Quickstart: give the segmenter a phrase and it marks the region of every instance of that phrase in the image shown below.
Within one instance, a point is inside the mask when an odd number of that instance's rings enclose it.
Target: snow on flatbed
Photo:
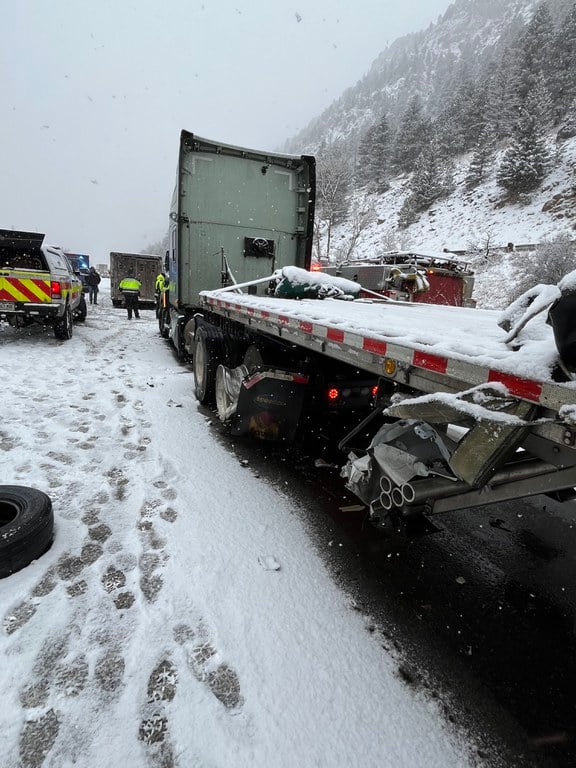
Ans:
[[[365,300],[347,301],[329,298],[321,300],[313,299],[293,300],[232,293],[228,289],[202,293],[204,301],[217,311],[235,309],[240,313],[275,321],[283,317],[301,326],[308,324],[410,348],[417,351],[507,373],[514,376],[542,382],[550,382],[552,369],[558,360],[552,330],[545,322],[545,313],[533,319],[520,335],[519,340],[522,346],[515,350],[505,343],[507,333],[498,326],[499,311],[423,304],[383,302]],[[574,382],[557,386],[574,389]]]

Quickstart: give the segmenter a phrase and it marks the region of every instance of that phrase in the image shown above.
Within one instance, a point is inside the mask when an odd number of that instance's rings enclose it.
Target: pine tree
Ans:
[[[526,107],[533,116],[542,130],[550,128],[554,121],[554,110],[551,95],[544,74],[540,73],[535,80],[534,86],[528,94]]]
[[[408,186],[409,193],[399,213],[399,227],[405,227],[416,220],[418,214],[427,209],[437,200],[449,194],[454,188],[452,163],[446,161],[439,149],[438,143],[433,140],[427,148],[417,158],[414,171]]]
[[[467,189],[473,189],[486,179],[488,173],[491,167],[495,153],[495,140],[492,128],[487,126],[483,130],[479,137],[471,159],[465,182]]]
[[[374,151],[374,175],[373,179],[375,192],[383,193],[389,186],[389,180],[391,148],[393,137],[393,132],[390,126],[387,115],[383,114],[375,127],[373,151]]]
[[[486,118],[487,96],[487,89],[483,82],[475,81],[469,78],[457,86],[456,91],[446,108],[437,122],[437,132],[447,153],[451,155],[462,153],[473,147],[485,124]]]
[[[443,168],[444,164],[436,144],[433,142],[417,159],[410,186],[414,200],[416,211],[420,212],[426,210],[436,200],[443,196],[447,189],[447,181]]]
[[[360,185],[367,186],[370,191],[381,193],[389,187],[389,173],[392,133],[387,117],[384,113],[380,119],[368,129],[360,143],[358,151],[357,178]]]
[[[505,51],[499,64],[494,64],[489,67],[486,77],[485,125],[491,128],[496,140],[508,138],[511,134],[517,122],[521,104],[519,93],[520,89],[520,72],[517,53],[511,48],[505,49]]]
[[[563,20],[557,32],[554,44],[555,65],[549,77],[549,87],[554,105],[556,122],[560,121],[567,113],[576,96],[576,2]]]
[[[533,89],[539,76],[549,77],[554,67],[555,56],[554,49],[555,30],[552,15],[548,3],[544,2],[537,9],[519,42],[519,61],[521,73],[520,96],[524,101]]]
[[[361,187],[370,185],[374,177],[373,158],[374,140],[376,124],[372,124],[365,132],[359,143],[356,162],[356,178],[357,186]]]
[[[417,220],[418,216],[417,215],[415,199],[413,195],[409,194],[406,198],[398,213],[398,227],[401,229],[405,229]]]
[[[392,154],[392,160],[395,170],[400,173],[412,171],[418,157],[430,140],[431,128],[430,120],[425,116],[422,101],[418,94],[411,98],[403,115],[395,139]]]
[[[504,188],[513,196],[532,191],[537,188],[546,175],[550,166],[551,154],[547,146],[541,123],[538,118],[538,111],[534,101],[529,98],[521,113],[521,117],[516,128],[511,145],[505,154],[497,173],[497,183]]]
[[[576,98],[570,106],[565,114],[557,134],[557,140],[565,140],[574,136],[576,136]]]

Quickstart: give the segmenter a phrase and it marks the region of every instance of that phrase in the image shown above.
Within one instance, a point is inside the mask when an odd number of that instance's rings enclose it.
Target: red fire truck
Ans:
[[[337,265],[313,264],[312,269],[331,275],[346,278],[359,283],[368,290],[394,299],[421,303],[471,307],[475,305],[472,295],[474,280],[474,274],[468,263],[456,255],[448,252],[434,253],[407,251],[395,251],[384,254],[379,258],[350,261]]]

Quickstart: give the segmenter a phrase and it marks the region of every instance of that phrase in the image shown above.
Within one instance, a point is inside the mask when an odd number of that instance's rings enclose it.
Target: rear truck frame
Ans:
[[[574,344],[565,355],[568,367],[560,354],[550,361],[551,378],[531,378],[535,351],[554,347],[553,332],[558,350],[576,335],[566,324],[566,316],[573,316],[574,296],[559,294],[550,313],[553,329],[541,321],[533,337],[526,334],[526,321],[519,321],[524,336],[520,343],[498,325],[497,313],[467,308],[421,306],[384,300],[309,298],[313,293],[294,292],[295,299],[286,299],[295,283],[314,283],[315,275],[285,268],[268,278],[268,298],[249,295],[251,285],[202,293],[203,316],[198,322],[193,364],[196,394],[203,403],[215,402],[220,419],[236,434],[250,433],[265,439],[293,440],[300,430],[316,429],[326,414],[315,404],[316,378],[324,370],[322,385],[341,374],[350,381],[377,382],[377,396],[354,413],[356,425],[336,420],[343,430],[336,442],[347,460],[340,472],[347,486],[368,508],[370,520],[387,532],[430,531],[430,526],[413,526],[439,513],[541,494],[563,501],[576,497],[576,390],[571,373],[576,367]],[[436,352],[446,327],[465,319],[473,329],[468,346],[447,355]],[[559,300],[566,303],[566,311],[557,310]]]

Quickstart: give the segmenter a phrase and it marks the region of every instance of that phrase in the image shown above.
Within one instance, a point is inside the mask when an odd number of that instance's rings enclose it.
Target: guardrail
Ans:
[[[500,252],[534,251],[544,244],[542,243],[524,243],[520,244],[508,243],[509,244],[497,246],[491,246],[487,248],[480,248],[479,251]],[[468,250],[444,248],[445,253],[451,253],[460,256],[468,256],[474,251]],[[576,240],[572,241],[576,246]]]

